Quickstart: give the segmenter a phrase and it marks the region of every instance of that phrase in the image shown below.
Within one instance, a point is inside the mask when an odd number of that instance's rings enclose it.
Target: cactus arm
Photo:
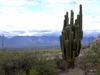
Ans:
[[[62,36],[61,35],[59,36],[60,42],[61,52],[63,48],[62,47]]]

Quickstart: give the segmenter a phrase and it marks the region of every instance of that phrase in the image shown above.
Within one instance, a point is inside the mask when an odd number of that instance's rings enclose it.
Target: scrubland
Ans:
[[[46,50],[39,50],[31,51],[33,50],[29,51],[31,50],[23,51],[24,50],[18,51],[6,51],[6,47],[5,49],[4,47],[0,53],[0,75],[61,75],[60,73],[65,71],[69,73],[70,72],[67,68],[68,66],[66,61],[61,58],[58,57],[62,55],[59,55],[54,57],[53,55],[53,59],[48,59],[47,61],[47,58],[48,54],[59,53],[61,53],[61,50],[60,49]],[[99,51],[100,41],[96,46],[92,46],[90,49],[90,46],[91,42],[89,45],[85,46],[84,45],[81,49],[80,55],[81,53],[82,55],[78,57],[76,57],[75,66],[76,67],[80,68],[84,73],[84,75],[100,75],[100,49]],[[47,54],[47,56],[43,56],[46,54]],[[81,74],[77,74],[75,75],[79,75]],[[65,74],[67,75],[67,73]]]

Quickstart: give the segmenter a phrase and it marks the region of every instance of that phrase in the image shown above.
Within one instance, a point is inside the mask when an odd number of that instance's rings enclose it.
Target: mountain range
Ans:
[[[5,37],[4,40],[4,47],[7,47],[7,50],[22,49],[59,49],[60,47],[60,43],[59,36],[14,36],[16,37],[9,38]],[[89,42],[88,41],[89,37],[83,37],[82,42],[81,40],[82,47],[85,43],[87,46]],[[3,38],[4,37],[0,36],[0,51],[2,48],[2,42]],[[98,37],[93,37],[93,41],[94,40]],[[91,43],[91,40],[90,41]]]

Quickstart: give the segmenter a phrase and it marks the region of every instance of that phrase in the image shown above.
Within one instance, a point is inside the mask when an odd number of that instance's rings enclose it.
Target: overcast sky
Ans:
[[[19,36],[33,36],[50,35],[60,35],[63,27],[64,16],[68,10],[69,14],[70,17],[70,11],[73,10],[74,12],[74,21],[76,18],[77,14],[79,14],[79,5],[82,4],[83,18],[83,36],[91,36],[95,37],[99,34],[100,30],[100,0],[0,0],[0,35],[4,34],[6,37]]]

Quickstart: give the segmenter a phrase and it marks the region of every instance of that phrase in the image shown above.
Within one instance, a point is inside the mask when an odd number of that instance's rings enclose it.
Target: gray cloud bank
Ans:
[[[29,35],[32,36],[55,36],[59,37],[61,35],[61,31],[57,31],[47,30],[31,30],[27,31],[14,31],[10,32],[4,31],[0,31],[0,33],[1,37],[3,33],[5,36],[6,37],[11,38],[15,36],[28,36],[23,34],[27,34],[27,32],[31,34],[33,33],[33,35]],[[90,30],[88,31],[83,31],[83,37],[92,37],[90,36],[97,37],[100,33],[100,31],[94,30]],[[35,33],[36,34],[34,34],[34,33]]]

